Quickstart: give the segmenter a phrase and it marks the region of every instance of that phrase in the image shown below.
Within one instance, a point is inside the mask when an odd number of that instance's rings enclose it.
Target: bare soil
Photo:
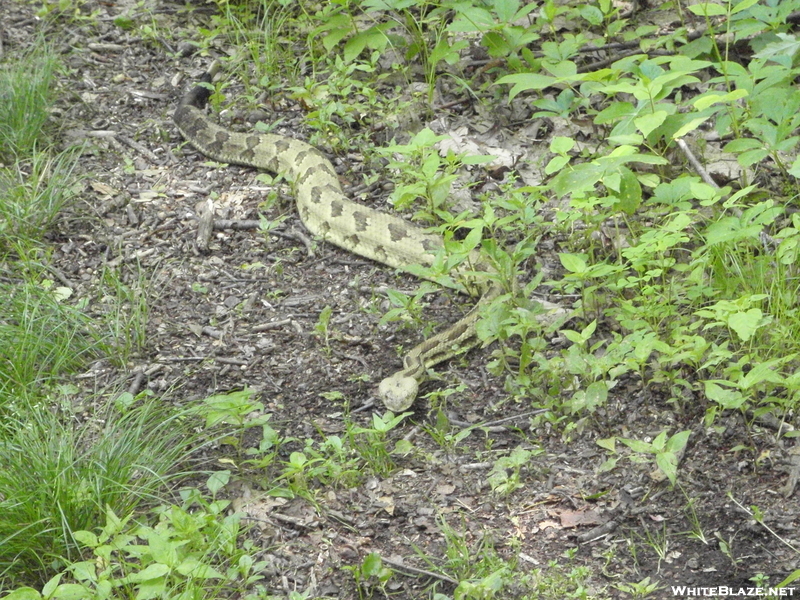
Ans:
[[[99,362],[78,379],[85,393],[151,390],[173,404],[193,403],[215,393],[254,388],[282,435],[299,440],[282,448],[284,460],[307,439],[343,433],[344,402],[323,398],[322,393],[340,391],[352,410],[372,404],[377,382],[401,366],[397,346],[409,348],[420,340],[420,331],[377,324],[388,304],[381,290],[390,287],[412,292],[420,282],[321,242],[309,241],[287,197],[266,212],[268,220],[289,212],[282,236],[266,236],[256,230],[216,230],[205,253],[196,245],[198,207],[213,197],[219,219],[254,220],[268,190],[252,169],[216,166],[183,143],[171,122],[171,112],[191,81],[208,66],[209,57],[193,57],[182,42],[199,22],[173,3],[149,3],[163,39],[139,39],[112,23],[119,14],[143,15],[132,3],[88,1],[82,12],[97,11],[94,19],[60,19],[43,32],[64,57],[60,99],[52,120],[62,124],[62,143],[87,142],[80,166],[86,180],[81,202],[66,213],[50,236],[53,266],[78,297],[94,298],[103,269],[116,268],[131,285],[143,274],[147,287],[149,314],[145,347],[122,368]],[[665,586],[650,598],[674,598],[670,585],[751,587],[750,577],[763,572],[773,585],[800,566],[798,558],[800,516],[794,489],[785,486],[798,467],[789,449],[770,427],[745,424],[740,414],[721,417],[712,429],[703,428],[704,398],[690,399],[688,411],[680,412],[658,392],[631,378],[614,388],[607,404],[567,440],[561,430],[523,416],[507,427],[472,433],[452,452],[444,451],[424,429],[432,424],[425,400],[418,400],[414,415],[392,434],[409,438],[419,451],[396,459],[400,468],[389,477],[369,477],[356,487],[318,488],[315,504],[302,499],[258,501],[260,519],[250,534],[270,564],[265,583],[276,594],[313,589],[312,597],[359,598],[351,573],[342,567],[357,565],[370,551],[417,569],[434,570],[418,557],[418,549],[440,565],[445,549],[442,518],[476,550],[483,539],[492,541],[502,556],[519,556],[522,570],[547,567],[549,561],[592,568],[591,588],[613,598],[629,597],[612,586],[649,578]],[[477,350],[438,369],[444,381],[425,384],[424,392],[463,382],[467,390],[449,399],[450,417],[465,422],[493,421],[537,408],[507,402],[502,380],[485,371],[486,350]],[[665,428],[693,431],[675,490],[659,478],[652,463],[622,462],[610,473],[597,471],[608,456],[595,440],[615,435],[648,440]],[[543,448],[521,472],[523,487],[507,497],[492,494],[486,478],[494,458],[522,443]],[[30,46],[44,25],[26,5],[0,3],[0,28],[7,57]],[[423,598],[434,579],[399,567],[388,588],[400,598]],[[444,293],[432,301],[425,318],[445,324],[463,314],[464,301]],[[230,487],[230,497],[239,501],[270,486],[255,476]],[[314,329],[323,307],[332,307],[329,349]],[[728,494],[744,506],[758,505],[774,536],[733,503]],[[468,103],[448,108],[467,124],[476,112]],[[351,416],[368,426],[380,403]],[[693,536],[690,502],[705,541]],[[349,183],[348,160],[339,156],[335,163]],[[437,589],[451,594],[453,585],[441,580]]]

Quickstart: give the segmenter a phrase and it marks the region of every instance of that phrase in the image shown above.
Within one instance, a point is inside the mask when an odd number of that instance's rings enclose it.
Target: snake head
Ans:
[[[413,403],[418,392],[418,382],[413,378],[397,373],[382,380],[379,385],[378,394],[387,409],[397,414],[407,410]]]

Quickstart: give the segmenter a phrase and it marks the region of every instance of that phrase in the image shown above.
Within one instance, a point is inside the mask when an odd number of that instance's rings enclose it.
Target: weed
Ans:
[[[695,509],[697,498],[689,498],[684,489],[682,491],[687,500],[687,504],[685,510],[686,513],[691,525],[691,529],[688,533],[689,536],[701,542],[705,545],[709,544],[710,540],[703,530],[702,525]]]
[[[409,412],[396,415],[388,411],[382,416],[373,413],[372,422],[372,427],[363,427],[352,425],[348,426],[347,435],[348,443],[366,463],[375,474],[381,476],[387,476],[396,468],[391,454],[406,454],[411,451],[412,447],[408,441],[402,439],[397,441],[392,450],[387,436],[389,432],[396,428],[406,417],[413,414]]]
[[[684,451],[691,432],[687,430],[679,432],[669,437],[666,431],[662,431],[651,442],[617,437],[598,441],[598,444],[615,454],[616,450],[615,443],[618,439],[641,457],[631,457],[631,460],[640,460],[652,455],[661,474],[668,479],[673,486],[676,484],[678,462]],[[601,467],[604,471],[613,469],[618,459],[612,458]]]
[[[69,151],[53,156],[33,147],[28,149],[29,156],[27,160],[17,162],[12,166],[0,168],[0,252],[5,253],[14,250],[24,254],[27,248],[36,244],[53,224],[63,208],[67,207],[81,190],[75,172],[78,156],[77,152]]]
[[[39,394],[33,391],[53,383],[55,378],[70,369],[77,368],[98,354],[104,347],[102,336],[97,332],[88,316],[62,302],[66,291],[48,284],[23,281],[14,286],[0,284],[0,299],[4,307],[4,319],[0,323],[0,413],[12,415],[18,404],[27,401],[35,402]]]
[[[368,590],[372,587],[378,587],[383,594],[387,594],[385,586],[394,574],[392,570],[384,565],[382,560],[379,554],[372,552],[365,557],[360,564],[344,568],[352,573],[356,584],[360,598],[366,598],[371,597]]]
[[[457,179],[456,171],[461,164],[475,164],[492,159],[480,156],[465,158],[459,158],[451,152],[442,160],[434,144],[442,141],[446,137],[436,135],[430,129],[426,128],[419,132],[406,144],[393,144],[381,149],[380,153],[390,157],[389,167],[398,170],[399,178],[391,197],[393,205],[399,210],[408,208],[415,200],[422,199],[425,203],[424,209],[416,214],[415,218],[436,222],[449,207],[447,203],[452,185]]]
[[[719,531],[715,531],[715,536],[718,540],[718,545],[720,552],[730,560],[733,568],[738,568],[742,558],[737,558],[735,555],[733,546],[736,535],[732,535],[729,539],[725,539]]]
[[[648,577],[637,583],[630,583],[616,584],[615,587],[621,591],[628,594],[635,599],[646,598],[660,589],[663,589],[663,586],[659,586],[656,582],[651,582],[649,577]]]
[[[509,455],[497,459],[492,467],[488,477],[488,481],[494,492],[501,496],[506,496],[518,489],[525,487],[520,478],[522,468],[525,467],[533,456],[544,453],[541,448],[526,448],[522,446],[518,446],[513,449]]]
[[[41,593],[29,588],[19,589],[7,596],[16,600],[65,597],[93,599],[107,598],[112,593],[139,597],[153,593],[165,597],[206,597],[257,583],[261,577],[257,574],[267,565],[237,547],[236,541],[240,532],[239,517],[235,514],[223,517],[222,513],[227,503],[217,502],[200,502],[198,506],[161,506],[157,511],[158,521],[155,525],[134,524],[129,517],[119,518],[109,507],[105,514],[105,525],[99,534],[86,530],[72,532],[74,539],[95,556],[90,560],[70,562],[64,572],[53,577],[44,586]]]
[[[137,265],[130,268],[129,283],[124,282],[126,278],[121,269],[103,268],[99,278],[101,289],[109,291],[99,300],[107,331],[111,332],[111,343],[114,347],[114,358],[121,363],[125,362],[130,354],[141,349],[145,343],[146,329],[149,310],[148,301],[148,284],[144,270]]]
[[[387,290],[386,294],[392,307],[384,313],[380,320],[378,325],[384,325],[391,322],[399,322],[405,326],[421,332],[423,336],[429,335],[432,329],[431,324],[425,324],[423,317],[423,311],[424,307],[423,298],[435,290],[435,287],[427,283],[423,283],[412,297],[396,290]]]
[[[174,411],[154,400],[147,400],[123,412],[111,409],[104,416],[104,424],[98,429],[87,427],[76,429],[70,421],[65,422],[43,403],[28,405],[23,412],[18,404],[14,428],[4,435],[0,450],[0,574],[22,574],[42,580],[55,570],[80,556],[74,532],[91,527],[102,517],[105,506],[121,514],[129,514],[137,507],[147,502],[169,481],[177,466],[188,459],[188,447],[195,438],[185,421],[187,414]]]
[[[45,125],[49,116],[49,110],[54,99],[53,79],[58,67],[57,55],[41,43],[32,52],[0,70],[0,96],[3,100],[0,104],[0,163],[8,163],[18,158],[24,159],[30,156],[36,148],[42,149],[47,146],[46,130]]]
[[[259,454],[273,450],[273,446],[277,441],[277,433],[267,424],[272,415],[262,412],[264,408],[263,403],[250,400],[255,392],[249,389],[216,395],[205,398],[202,403],[192,408],[191,413],[205,418],[205,429],[209,430],[221,424],[232,426],[238,428],[238,438],[226,434],[219,442],[233,446],[240,451],[244,450],[244,437],[247,430],[256,427],[262,427],[262,440],[258,449],[253,449],[246,451],[251,454]]]
[[[313,326],[317,334],[323,341],[325,352],[329,357],[331,353],[330,343],[330,333],[329,328],[332,311],[331,306],[327,306],[320,311],[317,323]]]

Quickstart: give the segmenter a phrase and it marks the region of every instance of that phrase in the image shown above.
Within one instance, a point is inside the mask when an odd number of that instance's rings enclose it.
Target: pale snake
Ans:
[[[442,237],[425,231],[401,218],[381,212],[352,201],[343,194],[337,175],[329,160],[311,145],[288,137],[273,134],[232,132],[215,124],[201,111],[211,93],[205,85],[195,85],[183,99],[174,114],[174,122],[184,138],[202,153],[215,160],[263,169],[284,175],[293,182],[296,203],[301,220],[311,233],[348,251],[408,272],[412,265],[432,266],[443,245]],[[478,344],[476,325],[479,308],[502,293],[502,287],[490,275],[494,271],[477,251],[473,251],[465,262],[455,269],[452,287],[464,291],[458,280],[469,279],[471,292],[481,294],[481,299],[464,317],[444,331],[429,338],[412,349],[403,357],[403,369],[380,381],[378,393],[387,408],[397,413],[410,408],[417,394],[419,382],[425,378],[429,368]],[[210,82],[214,68],[203,78]]]

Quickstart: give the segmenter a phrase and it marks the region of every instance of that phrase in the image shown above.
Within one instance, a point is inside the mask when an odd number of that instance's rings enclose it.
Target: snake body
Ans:
[[[311,145],[289,137],[260,133],[237,133],[212,123],[202,110],[211,92],[204,85],[197,85],[182,99],[172,118],[183,137],[203,154],[217,161],[253,167],[283,174],[293,182],[296,203],[301,220],[311,233],[348,251],[393,267],[407,271],[413,265],[431,266],[443,245],[442,237],[427,232],[398,217],[375,210],[350,200],[342,191],[338,178],[330,161]],[[379,383],[378,394],[387,408],[395,412],[402,412],[411,406],[417,394],[419,382],[424,379],[429,368],[477,344],[475,328],[479,306],[495,298],[501,291],[499,284],[475,280],[474,271],[491,271],[478,252],[474,252],[462,266],[456,268],[462,277],[467,277],[482,296],[480,300],[466,316],[444,331],[427,339],[407,353],[403,359],[403,368]],[[212,73],[208,72],[204,79],[210,82]],[[452,287],[462,290],[455,282]]]

